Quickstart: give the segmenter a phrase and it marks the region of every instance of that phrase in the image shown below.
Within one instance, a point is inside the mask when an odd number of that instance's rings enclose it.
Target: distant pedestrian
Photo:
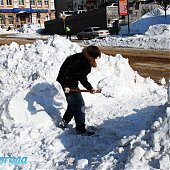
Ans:
[[[7,30],[8,31],[12,30],[11,29],[10,25]]]
[[[67,40],[69,38],[71,41],[71,30],[69,26],[67,24],[66,28],[66,32]]]

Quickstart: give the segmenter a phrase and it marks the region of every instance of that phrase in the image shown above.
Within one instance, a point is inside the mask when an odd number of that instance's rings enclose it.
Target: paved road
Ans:
[[[3,34],[1,35],[0,36],[0,45],[4,45],[6,44],[8,45],[12,43],[10,42],[15,42],[19,44],[20,45],[29,43],[31,44],[35,42],[36,40],[37,39],[47,40],[47,39],[44,35],[44,39],[43,36],[40,36],[40,38],[34,38],[30,37],[24,38],[26,37],[20,38],[22,37],[15,37],[15,35],[11,34],[12,35],[8,34]]]
[[[101,51],[106,54],[114,56],[117,54],[121,54],[124,58],[128,58],[129,60],[129,62],[132,68],[138,72],[141,76],[146,77],[150,77],[158,83],[159,83],[159,81],[163,76],[166,80],[166,83],[170,76],[170,51],[160,50],[148,50],[144,49],[124,48],[104,47],[100,47]],[[35,42],[35,39],[31,38],[10,38],[9,35],[6,38],[3,34],[3,36],[0,36],[0,45],[9,44],[14,41],[21,45],[22,44],[31,43]],[[82,42],[80,45],[82,45],[83,46]],[[75,42],[79,43],[78,41]]]

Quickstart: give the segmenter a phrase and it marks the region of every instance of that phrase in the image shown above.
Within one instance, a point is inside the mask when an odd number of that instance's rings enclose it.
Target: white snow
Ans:
[[[3,34],[14,34],[19,33],[17,31],[13,30],[12,29],[8,31],[6,29],[2,29],[0,26],[0,32],[1,36]]]
[[[109,169],[144,170],[157,169],[166,170],[170,169],[170,106],[167,101],[168,97],[164,77],[160,81],[162,85],[159,85],[149,78],[144,78],[131,68],[128,62],[120,53],[115,56],[108,56],[103,53],[101,58],[97,60],[98,66],[87,76],[94,88],[102,88],[102,94],[95,94],[83,93],[85,103],[87,127],[94,126],[96,133],[92,136],[86,136],[76,135],[74,119],[71,121],[68,129],[64,130],[58,127],[58,123],[63,115],[67,105],[64,95],[60,85],[56,80],[59,69],[66,57],[74,53],[82,51],[82,48],[76,43],[72,43],[64,37],[55,35],[49,37],[47,41],[38,40],[33,44],[19,45],[14,42],[9,45],[0,46],[0,147],[0,157],[4,156],[19,157],[28,157],[28,163],[23,165],[5,164],[0,164],[0,169],[28,169],[33,170],[46,169],[50,170],[57,169],[84,169],[82,170],[93,169],[102,170]],[[157,32],[162,32],[161,41],[164,42],[166,31],[162,31],[162,26],[156,26],[155,33],[150,34],[149,31],[145,34],[153,38],[156,36]],[[126,44],[126,38],[122,38],[122,42]],[[167,29],[168,25],[163,25]],[[148,42],[143,43],[143,46]],[[159,45],[154,48],[159,48]]]
[[[28,24],[24,24],[21,28],[22,29],[17,30],[20,32],[26,34],[33,34],[37,33],[39,29],[42,29],[40,25],[32,24],[26,25]]]

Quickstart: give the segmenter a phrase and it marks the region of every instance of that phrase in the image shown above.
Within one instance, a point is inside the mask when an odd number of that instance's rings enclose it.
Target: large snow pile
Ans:
[[[113,37],[111,36],[104,39],[103,40],[99,39],[87,40],[83,42],[88,45],[90,44],[93,45],[95,44],[101,46],[105,46],[124,47],[140,48],[149,49],[162,49],[169,50],[170,48],[170,36],[169,38],[170,32],[170,25],[162,24],[158,25],[150,26],[148,30],[146,31],[144,35],[136,35],[128,37],[121,37],[123,36]]]
[[[167,91],[164,86],[159,86],[151,79],[142,77],[130,67],[128,60],[124,58],[119,54],[113,57],[102,54],[101,58],[97,60],[98,67],[91,72],[88,77],[94,88],[102,88],[102,94],[91,94],[83,93],[86,109],[86,122],[87,126],[94,126],[96,130],[95,136],[86,136],[76,135],[74,119],[70,124],[69,128],[64,131],[57,126],[66,108],[67,104],[63,92],[59,83],[55,81],[60,67],[65,58],[74,53],[81,51],[81,47],[77,44],[57,35],[53,37],[49,37],[48,41],[44,42],[40,40],[33,44],[21,45],[14,43],[8,46],[0,46],[0,123],[0,156],[13,157],[24,156],[28,158],[28,162],[24,165],[6,164],[0,164],[0,169],[28,169],[32,170],[37,169],[85,169],[141,169],[157,169],[170,168],[169,161],[169,141],[170,137],[169,130],[169,121],[170,115],[168,106],[166,112]]]

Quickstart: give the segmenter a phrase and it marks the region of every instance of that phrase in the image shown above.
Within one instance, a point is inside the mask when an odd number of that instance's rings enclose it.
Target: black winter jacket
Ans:
[[[80,80],[80,82],[86,89],[91,90],[92,88],[91,84],[89,83],[87,79],[87,75],[91,72],[91,65],[89,61],[84,57],[83,53],[77,53],[72,55],[67,58],[66,59],[63,63],[60,69],[57,79],[57,81],[61,84],[63,88],[67,87],[71,88],[75,88],[78,87],[78,83]]]

